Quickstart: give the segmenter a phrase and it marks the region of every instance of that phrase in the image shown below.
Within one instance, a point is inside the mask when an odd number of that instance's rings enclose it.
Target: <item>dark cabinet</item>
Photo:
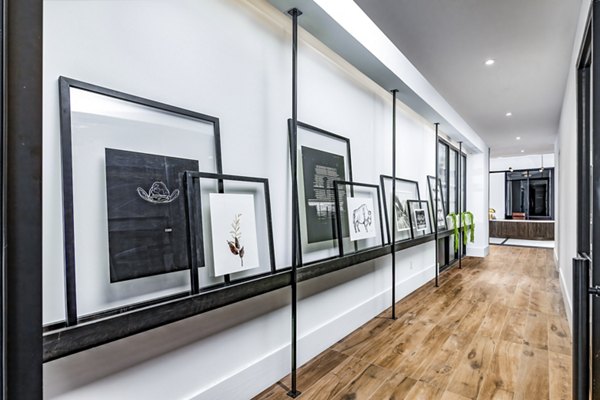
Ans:
[[[489,221],[489,233],[490,237],[537,240],[554,240],[554,222],[548,221],[534,221],[498,220]]]

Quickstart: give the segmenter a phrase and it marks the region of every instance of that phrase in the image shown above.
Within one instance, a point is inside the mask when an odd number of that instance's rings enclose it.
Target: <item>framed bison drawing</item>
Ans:
[[[336,227],[338,234],[338,244],[341,256],[356,252],[363,251],[374,247],[383,246],[385,241],[384,236],[383,221],[380,192],[379,186],[370,184],[345,181],[334,181],[334,189],[335,207],[337,215],[342,215],[341,210],[342,205],[346,207],[345,217],[337,220]],[[340,233],[345,231],[349,232],[349,240],[345,239]]]

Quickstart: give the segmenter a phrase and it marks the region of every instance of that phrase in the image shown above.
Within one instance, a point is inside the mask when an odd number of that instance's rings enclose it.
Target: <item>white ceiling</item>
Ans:
[[[365,12],[467,122],[489,144],[493,156],[503,156],[533,154],[552,152],[557,130],[572,51],[581,0],[354,0]],[[489,68],[483,64],[489,57],[497,61]],[[506,112],[512,112],[512,117],[505,117]]]

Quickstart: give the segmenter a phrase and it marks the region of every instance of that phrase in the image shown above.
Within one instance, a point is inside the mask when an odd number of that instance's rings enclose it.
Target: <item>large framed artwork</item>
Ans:
[[[298,186],[299,218],[302,254],[304,262],[308,263],[337,256],[339,252],[339,244],[337,228],[337,220],[346,218],[345,194],[341,196],[340,215],[336,211],[334,181],[352,181],[350,139],[298,121],[297,139],[297,148],[290,151],[296,151],[298,166]],[[341,238],[343,242],[351,243],[347,225],[343,224]],[[291,144],[292,126],[292,121],[288,120],[288,129]]]
[[[346,206],[345,218],[336,219],[339,255],[343,256],[348,254],[383,246],[385,243],[380,192],[379,186],[370,184],[344,181],[334,181],[336,215],[343,215],[341,207]],[[348,232],[349,242],[343,238],[344,232]]]
[[[442,187],[440,178],[438,178],[436,183],[436,178],[432,176],[427,176],[430,198],[431,205],[436,223],[438,231],[443,231],[448,229],[447,224],[446,218],[447,214],[444,199]],[[437,210],[435,210],[436,206],[436,198],[438,199],[437,204]]]
[[[410,200],[421,200],[418,182],[401,178],[395,178],[396,182],[395,193],[393,193],[393,177],[386,175],[380,175],[380,181],[382,189],[387,237],[388,243],[392,242],[392,229],[396,230],[395,235],[396,241],[411,239],[411,229],[407,201]],[[395,221],[392,220],[392,207],[395,207]]]
[[[66,326],[165,300],[188,295],[190,290],[189,255],[185,250],[189,230],[186,224],[182,180],[183,172],[190,170],[221,173],[219,119],[214,117],[65,77],[59,77],[64,230],[64,275],[65,289]],[[203,256],[199,249],[194,255],[200,268]]]
[[[413,238],[417,238],[423,236],[433,233],[430,210],[429,205],[427,201],[409,200],[407,203],[412,235]]]
[[[186,198],[188,227],[201,226],[201,230],[190,230],[190,249],[202,249],[203,258],[198,258],[198,253],[192,254],[190,268],[193,294],[276,272],[269,187],[268,180],[264,178],[187,171],[185,176]],[[205,268],[196,268],[202,261]]]

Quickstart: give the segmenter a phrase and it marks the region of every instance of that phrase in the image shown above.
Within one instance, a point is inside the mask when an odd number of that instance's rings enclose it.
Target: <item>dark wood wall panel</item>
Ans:
[[[491,238],[492,237],[537,240],[554,240],[554,222],[547,222],[525,221],[521,222],[509,221],[489,221],[489,230]]]

